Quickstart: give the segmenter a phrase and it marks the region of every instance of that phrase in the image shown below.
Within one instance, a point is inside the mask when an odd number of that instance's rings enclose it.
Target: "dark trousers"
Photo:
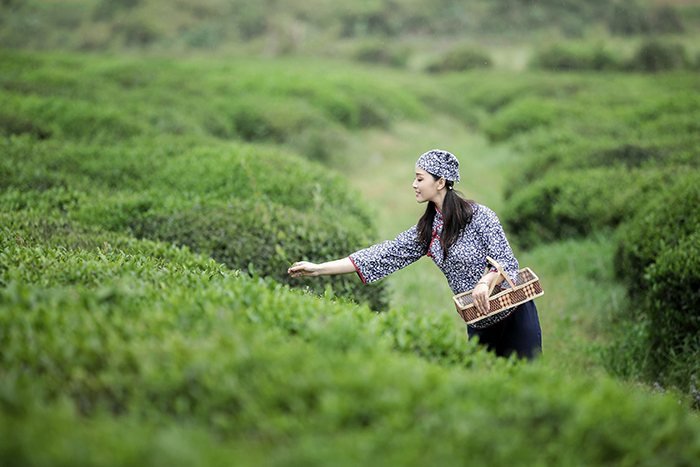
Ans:
[[[468,326],[468,334],[470,339],[478,337],[481,344],[486,345],[489,351],[495,351],[496,355],[508,358],[514,351],[519,358],[526,358],[530,360],[538,356],[542,350],[541,330],[536,306],[532,300],[519,306],[505,319],[484,329],[474,329]]]

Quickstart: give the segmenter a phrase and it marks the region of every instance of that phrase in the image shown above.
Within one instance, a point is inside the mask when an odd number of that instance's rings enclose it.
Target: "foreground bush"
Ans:
[[[4,253],[0,297],[0,458],[4,464],[47,465],[109,465],[152,464],[177,454],[176,462],[216,465],[233,455],[241,465],[287,465],[291,462],[345,465],[368,463],[379,465],[456,465],[468,458],[487,464],[530,465],[540,463],[576,465],[658,462],[686,463],[700,455],[700,424],[672,397],[651,398],[642,391],[630,391],[605,378],[594,381],[557,375],[539,364],[517,364],[487,355],[454,329],[453,321],[417,320],[400,309],[376,316],[365,308],[293,292],[274,283],[239,277],[212,261],[181,251],[165,262],[148,255],[155,244],[144,243],[142,253],[131,255],[109,248],[91,252],[51,249],[19,242],[13,231],[3,229],[1,239]],[[442,355],[420,353],[424,349],[445,349]]]
[[[663,248],[656,260],[648,269],[647,278],[650,287],[645,301],[649,322],[649,361],[648,375],[667,387],[676,386],[694,395],[696,405],[700,405],[700,398],[698,377],[700,377],[700,317],[698,313],[700,306],[700,231],[697,230],[689,235],[681,238],[676,246]]]
[[[699,179],[694,173],[681,178],[663,193],[650,201],[647,209],[640,211],[621,233],[615,263],[618,276],[625,280],[636,308],[619,317],[623,326],[635,328],[637,332],[620,334],[608,357],[608,364],[618,375],[638,377],[668,387],[676,387],[694,395],[696,405],[700,403],[700,396],[697,392],[697,378],[700,373],[700,339],[700,321],[697,311],[700,307],[700,251],[698,247],[698,233],[700,229],[700,219],[695,208],[700,201]]]
[[[649,199],[646,208],[638,213],[625,227],[621,234],[614,264],[618,276],[625,281],[633,295],[645,293],[650,285],[645,277],[646,269],[657,261],[657,257],[669,249],[676,248],[679,242],[700,229],[700,216],[696,207],[700,201],[700,178],[694,173],[679,175],[664,187],[664,191],[657,196]]]

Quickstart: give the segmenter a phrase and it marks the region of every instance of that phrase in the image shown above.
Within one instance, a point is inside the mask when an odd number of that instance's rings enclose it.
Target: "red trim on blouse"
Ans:
[[[439,224],[433,229],[432,234],[432,238],[430,243],[428,249],[426,256],[433,258],[435,257],[431,254],[431,249],[432,245],[436,239],[440,241],[440,239],[437,233],[437,228],[438,228],[444,224],[442,223],[440,224]]]
[[[367,282],[361,273],[359,269],[351,257],[348,257],[355,268],[358,275],[364,284],[367,284]]]

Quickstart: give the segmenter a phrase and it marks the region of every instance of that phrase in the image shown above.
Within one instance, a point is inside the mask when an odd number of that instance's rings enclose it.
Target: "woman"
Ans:
[[[494,258],[515,284],[517,277],[518,265],[498,218],[492,210],[471,200],[465,200],[454,192],[454,183],[459,182],[459,162],[452,153],[436,149],[422,154],[416,163],[414,186],[418,203],[428,203],[425,213],[414,227],[400,234],[392,241],[387,241],[353,253],[349,257],[319,264],[303,261],[295,263],[287,272],[294,277],[357,273],[364,283],[374,282],[416,261],[424,255],[430,256],[445,275],[454,295],[473,289],[472,293],[477,311],[483,316],[489,312],[488,292],[494,280],[503,288],[509,287],[508,283],[494,267],[484,273],[488,264],[486,256]],[[519,357],[531,359],[541,353],[541,331],[535,303],[531,301],[517,307],[500,312],[468,326],[469,338],[478,337],[480,342],[500,356],[509,357],[514,351]]]

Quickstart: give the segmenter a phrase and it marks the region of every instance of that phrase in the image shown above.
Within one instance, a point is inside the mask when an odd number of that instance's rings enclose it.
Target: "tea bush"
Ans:
[[[416,319],[400,309],[376,316],[361,307],[302,294],[273,283],[236,276],[213,261],[177,253],[190,264],[154,260],[146,251],[132,256],[111,248],[89,251],[72,251],[19,243],[12,231],[2,230],[0,237],[4,252],[0,301],[0,402],[0,458],[4,461],[102,464],[94,450],[120,453],[109,463],[130,462],[131,456],[158,455],[159,443],[133,441],[131,434],[164,436],[177,441],[186,458],[214,464],[225,453],[245,452],[253,466],[281,459],[339,464],[351,461],[422,465],[430,459],[451,465],[468,455],[483,462],[506,461],[520,465],[552,461],[575,465],[663,460],[684,463],[700,454],[700,446],[695,442],[700,425],[673,397],[650,398],[640,391],[631,391],[610,380],[572,380],[547,370],[545,366],[520,364],[490,357],[462,336],[456,340],[452,320]],[[64,447],[89,442],[90,448],[71,450]]]
[[[557,118],[558,111],[557,107],[548,102],[541,99],[529,98],[521,99],[509,104],[497,112],[484,128],[485,133],[493,141],[502,141],[512,137],[517,134],[547,127]]]
[[[0,49],[0,115],[2,120],[30,121],[55,135],[70,138],[123,140],[138,135],[154,136],[164,134],[208,136],[224,139],[292,143],[303,142],[306,135],[331,134],[362,127],[388,124],[398,113],[405,118],[419,118],[426,115],[426,108],[408,93],[398,92],[390,80],[376,79],[368,69],[365,73],[348,75],[309,63],[292,62],[284,64],[244,60],[237,62],[210,62],[204,75],[194,66],[172,60],[102,59],[92,62],[78,55],[62,56],[36,55],[34,60],[27,60],[15,52]],[[307,144],[298,144],[298,149],[332,153],[333,148],[315,148]],[[337,144],[338,138],[327,141]]]
[[[632,68],[647,72],[654,72],[678,69],[689,68],[690,62],[684,47],[682,44],[666,44],[656,40],[652,40],[641,45],[635,54],[632,61]]]
[[[644,303],[648,306],[650,348],[648,375],[658,379],[665,387],[675,386],[692,393],[697,378],[700,373],[700,318],[697,312],[700,306],[700,237],[697,230],[688,235],[680,238],[676,246],[668,246],[660,251],[654,263],[648,267],[646,277],[649,287]],[[700,404],[700,394],[694,394],[696,404]]]
[[[350,79],[325,71],[310,78],[304,70],[285,67],[284,79],[275,78],[276,65],[240,66],[245,72],[235,72],[233,65],[211,62],[203,74],[190,65],[165,60],[145,61],[117,59],[87,60],[83,57],[34,55],[32,60],[18,53],[4,51],[0,77],[3,133],[12,136],[1,141],[7,157],[0,161],[3,188],[26,192],[13,198],[15,205],[31,205],[31,191],[66,190],[77,197],[68,208],[60,208],[70,217],[61,231],[107,228],[110,236],[126,231],[144,238],[171,240],[211,254],[233,267],[271,275],[287,283],[287,262],[303,258],[317,260],[341,257],[372,243],[371,214],[358,201],[359,196],[341,177],[287,152],[265,145],[222,142],[222,137],[303,147],[311,158],[329,158],[340,132],[364,126],[386,125],[396,116],[420,118],[426,109],[404,93],[377,91],[379,87],[370,77]],[[385,285],[362,287],[351,277],[336,277],[314,282],[316,292],[332,284],[338,294],[370,302],[375,309],[386,308]],[[250,214],[253,208],[270,215],[263,225]],[[216,222],[201,218],[200,209],[214,214],[220,209]],[[301,234],[289,231],[298,222],[309,227]],[[49,232],[49,223],[40,229],[44,238],[58,239]],[[192,207],[185,214],[176,215],[178,203]],[[86,239],[69,236],[68,244],[83,245]],[[182,238],[164,231],[159,222],[172,227]],[[37,215],[46,217],[54,207],[49,205]],[[188,227],[181,223],[196,219],[201,220]],[[214,238],[223,231],[232,239]],[[148,228],[140,221],[148,214]]]
[[[653,199],[653,195],[662,191],[675,175],[675,170],[662,171],[649,169],[633,170],[622,167],[582,169],[570,172],[552,172],[514,192],[507,201],[503,214],[508,231],[514,233],[520,246],[527,248],[542,243],[550,242],[565,238],[586,236],[601,230],[612,229],[629,220]]]
[[[39,217],[46,226],[34,223],[34,230],[46,240],[61,241],[64,247],[85,246],[86,238],[72,233],[78,230],[100,229],[109,237],[122,234],[186,245],[195,251],[207,254],[231,267],[270,276],[282,282],[311,288],[320,294],[330,285],[339,295],[370,303],[374,310],[386,310],[387,295],[384,283],[366,286],[353,276],[335,276],[314,280],[291,280],[286,271],[291,261],[306,259],[317,261],[336,259],[371,244],[373,236],[368,210],[357,202],[357,196],[339,176],[320,169],[303,159],[271,150],[255,151],[253,147],[240,146],[237,151],[209,148],[175,153],[176,141],[161,145],[153,152],[148,146],[121,146],[119,150],[106,151],[84,146],[71,146],[51,153],[52,144],[37,145],[27,138],[15,138],[6,146],[11,149],[0,167],[6,191],[2,204],[10,211],[32,210],[28,218]],[[288,180],[298,180],[317,174],[318,183],[291,186]],[[271,162],[279,169],[258,181],[254,174],[263,173]],[[48,225],[46,218],[58,214],[64,218]],[[70,233],[62,237],[52,234],[53,229]]]
[[[609,18],[613,2],[606,0],[584,3],[572,1],[559,2],[539,1],[535,3],[474,0],[457,4],[416,0],[399,4],[385,1],[339,7],[330,0],[283,3],[272,9],[263,4],[252,4],[243,0],[197,2],[193,0],[181,0],[175,5],[163,0],[66,2],[4,0],[0,5],[1,16],[7,24],[0,35],[0,45],[20,48],[86,50],[93,49],[121,51],[135,46],[152,50],[180,51],[184,48],[206,46],[228,51],[253,43],[279,41],[282,48],[300,49],[302,53],[322,54],[328,50],[322,46],[354,38],[360,39],[380,37],[395,40],[434,37],[441,39],[483,38],[525,40],[553,30],[567,37],[582,37],[588,29],[611,22],[616,32],[628,23],[625,14],[630,15],[626,8],[610,22]],[[645,31],[670,31],[675,23],[670,13],[654,15]],[[646,18],[652,7],[639,5],[637,17]],[[137,30],[131,32],[126,24]]]
[[[677,180],[665,184],[663,191],[656,197],[650,198],[645,204],[645,209],[640,211],[621,231],[618,249],[615,258],[615,268],[619,277],[624,280],[633,295],[644,294],[651,284],[645,281],[645,272],[647,267],[656,262],[656,258],[667,249],[676,247],[682,239],[700,229],[700,216],[698,216],[696,207],[700,201],[700,179],[694,172],[677,175]]]
[[[492,60],[487,52],[472,45],[458,45],[449,50],[440,58],[426,67],[426,70],[433,73],[450,72],[458,72],[481,68],[488,68],[492,66]]]
[[[698,248],[698,233],[696,231],[681,237],[671,246],[661,246],[652,263],[642,272],[644,289],[635,293],[633,301],[634,309],[621,311],[615,318],[619,323],[620,329],[615,333],[616,339],[605,354],[605,364],[615,374],[626,378],[643,380],[651,383],[660,390],[664,388],[676,388],[688,394],[696,407],[700,405],[700,393],[697,380],[700,369],[700,345],[697,309],[700,304],[698,295],[700,255]]]
[[[360,43],[354,53],[354,59],[358,61],[385,65],[398,68],[405,68],[407,64],[410,53],[409,48],[405,48],[392,47],[384,41],[375,40],[371,40]]]
[[[368,231],[354,226],[336,216],[321,216],[303,212],[271,202],[261,202],[233,199],[227,202],[188,202],[180,199],[175,203],[161,201],[158,197],[141,196],[137,198],[117,198],[89,207],[76,215],[83,223],[97,225],[115,232],[128,232],[138,238],[155,239],[186,246],[232,268],[254,272],[282,283],[298,285],[322,293],[328,285],[339,295],[368,303],[375,310],[385,310],[388,304],[384,284],[364,285],[359,279],[352,276],[328,276],[312,279],[293,279],[286,272],[292,261],[305,259],[317,262],[334,260],[371,244]]]
[[[595,71],[606,71],[619,70],[623,68],[622,60],[617,57],[600,45],[593,47],[585,45],[561,44],[555,44],[547,49],[537,52],[530,61],[530,67],[549,70],[566,71],[584,71],[588,70]]]
[[[619,52],[614,54],[600,46],[593,46],[581,44],[557,44],[543,51],[536,53],[530,63],[531,67],[536,68],[561,71],[627,71],[654,72],[692,68],[692,61],[682,44],[656,39],[648,39],[637,46],[633,54],[628,57]]]

